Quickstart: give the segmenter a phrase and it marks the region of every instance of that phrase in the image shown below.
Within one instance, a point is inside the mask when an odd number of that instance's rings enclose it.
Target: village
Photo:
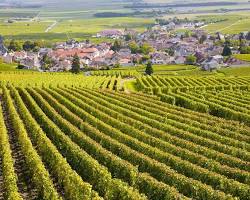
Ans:
[[[246,65],[246,62],[237,59],[230,55],[242,53],[240,48],[243,46],[249,47],[250,43],[250,33],[246,32],[234,35],[224,35],[220,33],[210,34],[201,29],[204,23],[200,22],[184,22],[176,24],[172,21],[166,24],[158,23],[154,26],[141,33],[134,30],[124,29],[126,30],[116,30],[118,29],[105,30],[93,36],[93,38],[106,38],[110,41],[97,44],[92,43],[88,40],[79,42],[72,39],[71,41],[56,43],[53,48],[40,48],[35,51],[26,50],[16,51],[11,51],[3,45],[3,37],[0,38],[0,57],[4,63],[17,63],[20,68],[42,71],[58,72],[65,71],[70,71],[73,58],[76,54],[80,60],[82,70],[87,70],[110,69],[116,67],[132,67],[136,65],[143,64],[150,62],[154,65],[182,64],[186,64],[199,66],[201,70],[211,71],[218,68],[234,66],[241,66]]]

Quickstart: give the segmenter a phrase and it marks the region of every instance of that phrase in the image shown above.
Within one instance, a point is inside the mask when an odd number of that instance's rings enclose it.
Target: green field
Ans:
[[[244,67],[241,67],[227,68],[219,70],[218,72],[222,73],[227,76],[250,76],[250,67],[248,66]]]
[[[6,197],[21,200],[27,196],[35,199],[58,200],[64,199],[113,200],[121,199],[128,200],[195,199],[199,200],[210,199],[248,199],[249,193],[249,142],[250,136],[249,132],[250,116],[249,108],[250,96],[248,91],[249,78],[195,78],[191,77],[181,78],[160,78],[156,76],[143,78],[151,84],[170,84],[175,91],[163,90],[155,96],[149,94],[113,91],[113,83],[117,83],[116,77],[85,77],[80,75],[37,73],[12,73],[0,74],[0,80],[4,79],[8,84],[2,82],[0,86],[0,145],[1,167],[0,182],[2,190],[0,198]],[[101,83],[105,87],[98,90],[97,83]],[[189,91],[183,92],[187,83]],[[206,95],[202,92],[207,89]]]
[[[16,67],[18,66],[15,64],[9,64],[1,63],[1,60],[0,63],[0,73],[4,71],[17,71]]]
[[[221,32],[225,34],[235,34],[246,31],[249,31],[250,19],[250,14],[247,12],[233,12],[235,13],[216,14],[204,16],[205,15],[199,16],[197,16],[197,18],[210,20],[226,20],[221,22],[216,23],[208,24],[208,26],[202,28],[210,33],[212,33]]]
[[[234,55],[234,57],[240,60],[246,61],[250,62],[250,54],[237,54],[239,55]]]
[[[250,67],[227,68],[212,72],[202,71],[197,66],[183,65],[153,65],[154,74],[150,76],[144,75],[145,65],[94,71],[87,77],[83,71],[79,74],[65,73],[52,73],[22,70],[16,70],[16,64],[4,64],[0,63],[0,199],[17,200],[37,199],[44,200],[215,200],[249,200],[250,182]],[[0,32],[8,39],[16,38],[20,40],[37,39],[48,41],[58,41],[73,37],[77,39],[85,39],[99,31],[108,28],[134,28],[141,32],[154,19],[136,18],[92,19],[92,14],[97,11],[113,10],[123,12],[122,5],[128,2],[120,0],[71,0],[64,0],[43,0],[48,3],[43,8],[41,22],[20,22],[6,25],[4,20],[10,16],[7,10],[0,12]],[[238,19],[238,14],[214,27],[209,25],[207,29],[213,32],[219,29],[226,32],[229,25],[238,26],[235,31],[244,30],[248,24],[232,23]],[[15,16],[36,15],[39,10],[15,9]],[[57,20],[58,24],[46,34],[45,30]],[[249,61],[249,55],[236,55],[240,59]],[[166,2],[169,0],[144,0],[150,2]],[[38,2],[41,0],[22,0],[26,2]]]
[[[52,24],[56,22],[53,20],[45,20],[37,22],[17,22],[10,24],[5,23],[0,21],[0,32],[6,39],[29,40],[43,40],[52,42],[61,41],[67,40],[69,38],[73,38],[79,40],[89,39],[93,41],[100,41],[104,39],[92,38],[92,36],[101,31],[105,29],[122,29],[129,28],[134,29],[138,31],[145,31],[146,27],[153,23],[153,19],[135,18],[131,18],[125,17],[123,18],[117,18],[109,19],[111,18],[97,19],[91,19],[87,20],[81,19],[59,20],[56,26],[47,32],[46,33],[46,29]]]
[[[54,1],[41,8],[30,9],[26,8],[4,9],[0,9],[0,34],[4,36],[6,39],[29,40],[42,40],[50,42],[63,41],[69,38],[73,38],[80,40],[90,39],[94,42],[100,42],[104,40],[91,37],[103,29],[111,29],[113,28],[118,29],[131,28],[140,31],[144,31],[146,28],[154,23],[154,18],[125,17],[109,18],[96,18],[92,15],[99,12],[109,12],[128,13],[133,11],[122,7],[127,4],[125,1],[115,1],[109,2],[101,0],[96,0],[92,2],[81,1],[75,0],[71,4],[66,1],[61,2],[59,4]],[[207,31],[213,33],[220,31],[224,33],[237,33],[249,30],[250,20],[250,14],[246,12],[216,13],[209,13],[208,9],[204,14],[197,14],[169,15],[163,16],[166,18],[177,16],[178,17],[186,17],[196,19],[204,19],[208,20],[221,19],[226,19],[228,20],[214,24],[210,24],[203,28]],[[7,23],[6,20],[12,17],[31,17],[30,20],[22,21],[21,22]],[[47,28],[56,22],[56,24],[53,28],[46,32]]]

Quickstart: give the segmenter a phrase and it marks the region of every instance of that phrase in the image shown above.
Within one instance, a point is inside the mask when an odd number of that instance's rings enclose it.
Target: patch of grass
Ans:
[[[234,57],[240,60],[246,61],[250,62],[250,54],[236,54],[238,55],[234,55]]]
[[[17,65],[18,64],[10,64],[0,63],[0,72],[3,71],[18,71],[18,69],[16,69]]]
[[[124,90],[127,91],[134,92],[138,92],[139,90],[138,86],[137,88],[136,80],[127,80],[129,81],[125,81],[124,84]]]
[[[226,68],[218,70],[218,72],[222,73],[226,76],[250,76],[250,66],[244,66],[246,67],[242,67]]]

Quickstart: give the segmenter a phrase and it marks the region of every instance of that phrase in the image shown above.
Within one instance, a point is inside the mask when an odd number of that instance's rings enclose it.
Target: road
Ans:
[[[56,22],[52,22],[54,23],[50,25],[45,31],[45,33],[46,33],[53,29],[58,23],[58,21],[54,21]]]

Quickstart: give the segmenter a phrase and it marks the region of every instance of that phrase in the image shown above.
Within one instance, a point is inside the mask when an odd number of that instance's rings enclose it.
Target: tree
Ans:
[[[148,75],[152,75],[153,74],[153,70],[152,63],[150,62],[148,62],[146,66],[145,74],[146,73]]]
[[[186,64],[191,65],[192,65],[196,64],[197,60],[197,59],[194,55],[190,55],[186,57]]]
[[[122,41],[116,40],[115,41],[112,47],[110,48],[114,51],[119,51],[120,50],[122,45],[121,42]]]
[[[135,43],[134,41],[130,43],[129,46],[129,47],[131,51],[131,53],[135,54],[139,52],[140,47],[138,46],[136,42]]]
[[[32,51],[34,47],[34,43],[30,41],[25,41],[23,45],[23,50],[28,51]]]
[[[250,31],[249,31],[246,37],[246,40],[250,40]]]
[[[120,67],[120,63],[116,63],[114,66],[114,68],[119,68]]]
[[[127,34],[126,36],[125,34],[125,41],[129,41],[133,39],[131,38],[133,38],[131,34]]]
[[[53,60],[47,55],[49,54],[45,54],[42,58],[41,62],[42,64],[43,69],[45,70],[49,70],[54,64]]]
[[[240,48],[240,53],[243,54],[250,54],[250,46],[245,46]]]
[[[141,62],[145,63],[146,62],[150,60],[150,56],[149,55],[145,55],[141,58]]]
[[[239,36],[239,40],[241,44],[242,40],[246,39],[245,38],[244,35],[245,34],[241,32]]]
[[[174,56],[175,54],[175,50],[171,48],[167,49],[164,51],[170,56]]]
[[[222,56],[231,56],[232,54],[231,48],[227,45],[225,45],[222,53]]]
[[[16,41],[15,40],[11,40],[9,46],[8,47],[9,51],[21,51],[22,48],[20,44]]]
[[[185,38],[189,38],[191,36],[191,32],[189,31],[185,31],[184,36]]]
[[[153,47],[148,44],[149,43],[145,43],[141,46],[140,50],[142,54],[147,55],[151,52],[153,51]]]
[[[76,74],[80,73],[80,59],[76,53],[73,58],[71,72]]]
[[[201,44],[203,44],[207,39],[207,35],[204,34],[200,37],[199,42]]]

